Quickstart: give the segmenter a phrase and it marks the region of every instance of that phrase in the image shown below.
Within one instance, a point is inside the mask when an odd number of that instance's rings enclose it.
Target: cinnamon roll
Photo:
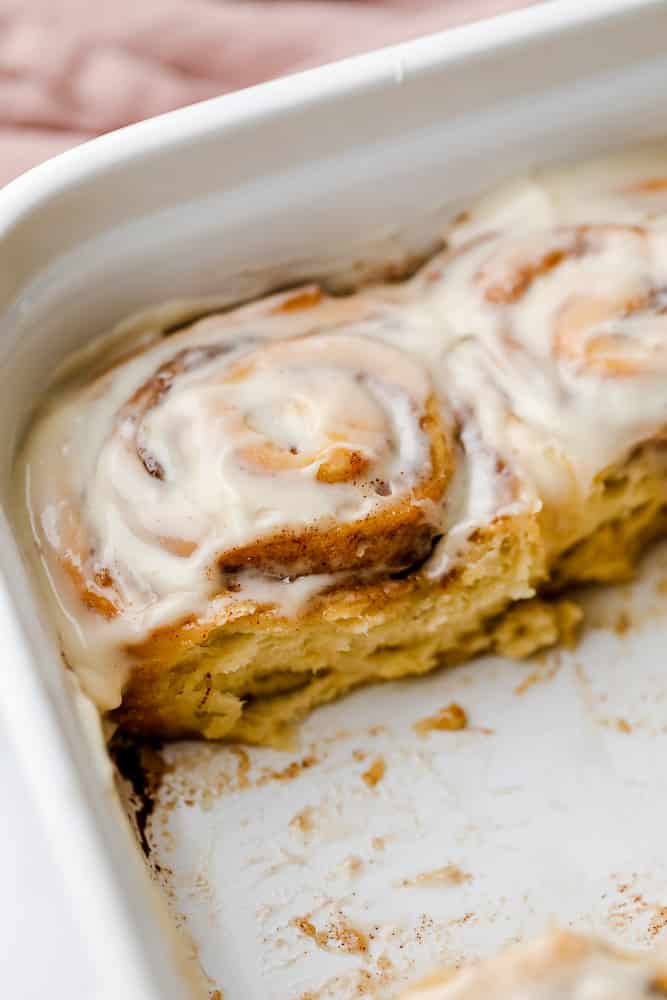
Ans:
[[[402,1000],[475,1000],[492,996],[498,1000],[522,1000],[538,996],[544,1000],[580,1000],[592,996],[599,1000],[635,1000],[667,996],[667,960],[659,955],[628,953],[590,937],[568,931],[554,931],[533,942],[508,947],[497,956],[478,965],[436,974],[402,995]]]
[[[314,706],[368,681],[417,674],[489,649],[521,657],[571,631],[581,614],[571,602],[554,600],[552,591],[570,581],[617,578],[629,572],[643,544],[665,528],[667,389],[664,294],[667,283],[667,229],[634,188],[642,178],[634,160],[632,170],[611,169],[606,199],[592,211],[590,174],[549,174],[482,200],[450,228],[447,248],[407,281],[334,298],[313,284],[194,320],[160,311],[140,336],[111,336],[94,355],[70,364],[28,436],[20,470],[30,525],[53,594],[66,656],[97,703],[130,730],[162,736],[201,735],[279,743],[292,721]]]
[[[543,219],[499,229],[478,232],[478,221],[471,215],[472,239],[462,226],[453,236],[453,248],[432,270],[426,290],[452,341],[451,358],[470,395],[478,387],[487,434],[499,451],[508,450],[541,499],[540,523],[551,583],[621,579],[632,572],[638,553],[649,539],[665,531],[667,451],[667,231],[639,216],[634,222],[561,223],[550,195]],[[472,338],[466,334],[471,323],[476,331]],[[618,215],[627,215],[628,207],[621,205]]]

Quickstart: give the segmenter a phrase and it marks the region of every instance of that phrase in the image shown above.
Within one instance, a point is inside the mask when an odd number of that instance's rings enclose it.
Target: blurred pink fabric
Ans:
[[[539,0],[263,0],[59,0],[0,0],[0,185],[27,168],[91,136],[187,104],[331,60],[531,4]]]

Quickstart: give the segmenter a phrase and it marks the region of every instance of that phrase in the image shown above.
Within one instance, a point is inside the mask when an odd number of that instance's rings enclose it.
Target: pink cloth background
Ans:
[[[263,0],[0,0],[0,185],[27,168],[91,136],[193,102],[317,64],[534,3],[534,0]]]

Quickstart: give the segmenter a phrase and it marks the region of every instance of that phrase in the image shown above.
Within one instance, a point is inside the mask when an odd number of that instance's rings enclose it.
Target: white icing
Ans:
[[[308,299],[303,309],[290,293],[199,321],[163,338],[168,313],[155,313],[155,326],[120,347],[107,339],[102,360],[85,350],[85,364],[72,364],[29,436],[22,467],[31,524],[56,599],[65,649],[88,691],[104,709],[119,703],[126,647],[147,637],[157,628],[190,617],[273,604],[277,614],[296,614],[314,593],[345,578],[316,572],[285,581],[255,568],[239,573],[235,592],[222,592],[217,564],[223,554],[288,530],[364,521],[404,498],[421,505],[424,515],[443,537],[421,571],[437,579],[461,556],[472,529],[504,514],[575,502],[586,494],[595,475],[640,442],[664,432],[667,410],[667,184],[640,185],[667,172],[667,149],[661,148],[534,176],[484,197],[447,234],[449,247],[401,287],[378,288],[344,299],[321,299],[313,288],[292,294]],[[447,430],[455,419],[461,429],[454,474],[441,503],[410,499],[412,489],[432,472],[430,444],[420,420],[435,391]],[[92,596],[118,603],[123,613],[111,616],[84,608],[72,582],[92,550],[101,575]],[[343,449],[362,464],[360,475],[333,482],[321,477]],[[64,551],[70,555],[69,580],[60,563]]]

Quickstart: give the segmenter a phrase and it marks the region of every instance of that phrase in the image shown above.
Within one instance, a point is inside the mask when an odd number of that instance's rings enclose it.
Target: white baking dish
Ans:
[[[94,955],[105,963],[108,997],[168,999],[188,995],[187,977],[114,797],[103,755],[92,750],[93,725],[84,726],[67,689],[56,643],[16,543],[11,502],[11,471],[17,442],[54,366],[73,349],[129,313],[164,299],[220,294],[240,298],[302,276],[337,273],[363,261],[398,259],[431,243],[442,220],[471,195],[506,176],[552,160],[578,157],[664,133],[667,108],[667,6],[663,0],[564,0],[339,64],[177,112],[98,140],[35,169],[0,192],[0,427],[0,496],[4,505],[0,527],[0,631],[5,661],[0,707],[40,803]],[[224,998],[249,1000],[270,995],[249,939],[245,950],[235,941],[236,962]],[[660,792],[658,771],[648,763],[659,744],[636,746],[634,760],[651,794]],[[632,654],[648,668],[663,630],[656,626]],[[338,724],[338,708],[320,714],[322,728]],[[378,706],[401,713],[395,696],[385,692]],[[196,933],[206,924],[201,907],[190,923]],[[503,696],[486,667],[487,691]],[[651,886],[667,891],[664,869]],[[216,937],[198,943],[211,957]],[[477,774],[483,758],[473,754],[469,766]],[[304,976],[293,975],[293,988],[306,989]],[[603,644],[592,657],[608,657]],[[508,761],[519,754],[510,741]],[[201,825],[191,841],[201,845]]]

